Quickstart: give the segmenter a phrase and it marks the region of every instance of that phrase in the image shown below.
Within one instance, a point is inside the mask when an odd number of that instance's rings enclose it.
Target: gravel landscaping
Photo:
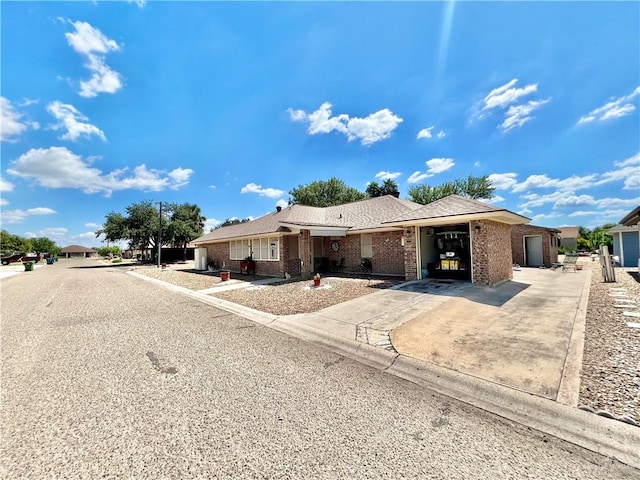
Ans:
[[[402,279],[377,278],[367,279],[347,278],[327,276],[322,278],[320,288],[313,288],[313,280],[293,281],[282,280],[279,284],[250,286],[249,282],[265,279],[264,277],[231,273],[231,282],[221,282],[218,274],[193,270],[184,265],[171,265],[165,269],[159,269],[155,267],[141,267],[134,269],[138,273],[192,290],[203,290],[220,287],[221,291],[210,293],[213,296],[261,311],[277,315],[289,315],[313,312],[383,289],[402,283]],[[222,291],[223,287],[231,286],[236,279],[247,283],[246,288]]]
[[[621,419],[631,419],[640,425],[640,329],[628,327],[627,323],[640,322],[640,318],[624,316],[623,311],[640,311],[640,309],[621,309],[613,306],[622,302],[614,300],[611,294],[617,289],[625,289],[628,298],[640,306],[640,285],[637,274],[616,268],[616,283],[604,283],[599,263],[590,264],[592,271],[592,278],[586,319],[584,351],[579,402],[582,408],[602,413],[607,412]]]

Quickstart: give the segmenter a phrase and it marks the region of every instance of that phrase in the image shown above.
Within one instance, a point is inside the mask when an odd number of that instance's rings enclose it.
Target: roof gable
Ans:
[[[489,204],[457,195],[453,194],[425,205],[420,208],[405,213],[387,222],[388,223],[409,223],[420,220],[444,218],[504,212],[514,216],[514,221],[519,217],[523,220],[515,223],[526,223],[529,219],[525,217],[518,215],[503,208],[499,208]]]

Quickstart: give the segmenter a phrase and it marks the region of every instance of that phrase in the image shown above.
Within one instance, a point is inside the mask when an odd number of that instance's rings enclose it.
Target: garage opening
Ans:
[[[543,251],[542,236],[536,235],[538,236],[524,236],[524,252],[525,266],[538,267],[543,265]]]
[[[444,279],[471,280],[471,262],[469,224],[458,224],[440,227],[420,227],[420,255],[421,273],[420,278],[435,278]]]

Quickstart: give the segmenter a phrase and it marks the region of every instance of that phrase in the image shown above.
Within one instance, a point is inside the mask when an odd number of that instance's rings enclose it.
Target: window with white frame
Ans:
[[[250,255],[255,260],[269,261],[267,260],[275,261],[279,260],[279,237],[265,237],[248,240],[239,240],[230,242],[230,259],[235,260],[243,260]]]
[[[230,259],[235,260],[242,260],[251,255],[251,240],[238,240],[236,241],[230,241]]]
[[[372,234],[360,234],[361,252],[361,258],[373,258],[372,249]]]

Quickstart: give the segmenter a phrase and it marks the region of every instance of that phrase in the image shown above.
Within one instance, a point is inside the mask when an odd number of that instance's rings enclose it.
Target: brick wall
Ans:
[[[229,241],[224,242],[204,245],[207,250],[207,264],[214,262],[222,269],[224,262],[224,268],[234,272],[241,272],[240,264],[242,260],[230,260],[230,256]],[[279,277],[284,276],[285,270],[285,265],[288,265],[288,244],[283,237],[279,237],[280,249],[280,261],[264,261],[256,260],[256,274],[259,275]]]
[[[511,226],[509,225],[488,220],[470,221],[470,227],[473,270],[473,282],[492,286],[512,278]],[[481,227],[477,231],[476,227]]]
[[[524,236],[529,235],[542,235],[542,246],[543,264],[548,267],[552,264],[558,262],[557,242],[554,234],[547,229],[535,226],[522,224],[523,225],[513,225],[511,231],[512,253],[512,262],[521,265],[525,265],[524,244]]]
[[[404,236],[405,241],[404,252],[403,251],[405,275],[406,280],[414,280],[418,278],[417,261],[417,245],[415,239],[416,234],[415,231],[415,227],[408,227],[400,234]]]
[[[381,274],[404,275],[404,260],[403,249],[401,245],[402,232],[400,230],[388,232],[378,232],[372,233],[372,273]],[[344,237],[335,238],[327,237],[323,237],[323,248],[330,262],[340,263],[343,257],[345,260],[345,272],[351,271],[360,272],[362,259],[361,250],[361,236],[358,234]],[[335,252],[331,250],[331,243],[334,239],[338,241],[340,245],[339,251]]]

